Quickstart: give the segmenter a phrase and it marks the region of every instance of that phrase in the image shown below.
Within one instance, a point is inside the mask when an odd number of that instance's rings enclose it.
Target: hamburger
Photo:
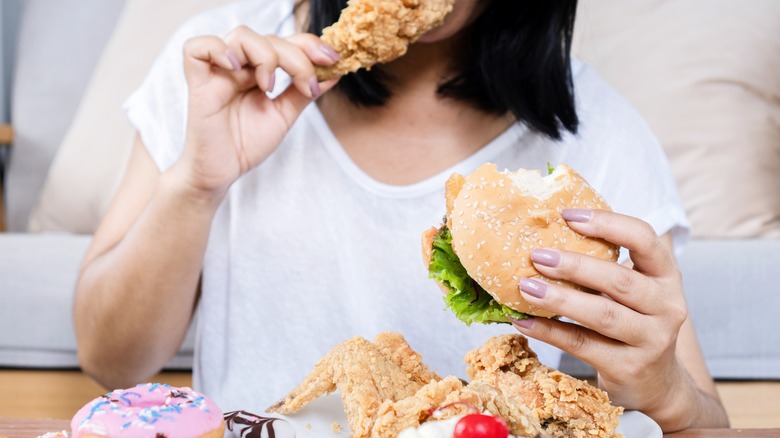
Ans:
[[[548,164],[548,175],[542,176],[539,170],[498,171],[495,164],[486,163],[465,177],[455,172],[445,184],[446,213],[441,226],[428,229],[422,236],[423,257],[429,271],[429,277],[435,280],[444,292],[446,305],[457,317],[468,325],[475,323],[510,323],[509,318],[524,319],[530,316],[555,317],[552,313],[531,305],[522,298],[518,284],[522,278],[536,278],[578,289],[582,287],[565,281],[548,279],[535,269],[530,257],[531,251],[537,248],[550,248],[581,253],[613,261],[618,258],[620,248],[604,240],[581,235],[571,229],[561,215],[562,210],[573,208],[611,210],[606,201],[577,172],[562,164],[553,169]]]

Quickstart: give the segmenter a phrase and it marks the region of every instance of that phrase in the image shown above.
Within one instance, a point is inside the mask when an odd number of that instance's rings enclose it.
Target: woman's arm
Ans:
[[[211,36],[192,38],[184,46],[184,70],[188,87],[188,117],[184,152],[174,165],[161,174],[140,140],[136,140],[125,178],[85,257],[77,285],[74,307],[74,316],[80,363],[86,372],[107,387],[125,387],[145,379],[158,371],[175,352],[184,336],[195,305],[199,278],[212,220],[230,185],[242,175],[254,168],[273,152],[304,108],[322,92],[336,84],[336,80],[318,84],[313,64],[330,65],[336,61],[333,50],[324,46],[317,36],[303,34],[284,39],[274,36],[262,36],[240,26],[224,39]],[[292,79],[292,85],[272,100],[267,94],[274,89],[276,68],[284,69]]]
[[[606,211],[568,210],[563,213],[572,229],[584,235],[601,238],[630,250],[633,268],[575,253],[545,249],[533,251],[532,258],[537,269],[548,278],[564,279],[598,292],[594,294],[536,280],[521,280],[521,291],[528,302],[569,318],[577,324],[542,318],[514,322],[516,326],[523,333],[558,347],[594,366],[598,372],[600,386],[606,390],[614,402],[627,408],[643,411],[657,421],[666,432],[693,427],[727,427],[728,420],[707,369],[687,314],[681,278],[668,237],[658,237],[650,225],[638,219]]]
[[[186,332],[194,308],[200,271],[211,222],[220,198],[193,191],[183,184],[175,166],[162,175],[141,142],[136,138],[125,177],[85,256],[77,286],[74,316],[79,358],[82,368],[104,386],[113,388],[130,386],[153,375],[175,354]]]
[[[717,427],[726,428],[730,426],[727,414],[723,406],[713,380],[706,365],[693,325],[688,318],[681,328],[677,343],[677,355],[679,362],[683,365],[688,377],[685,381],[685,386],[687,386],[690,399],[687,403],[681,402],[678,408],[684,411],[692,406],[694,409],[690,411],[688,420],[691,424],[680,428],[697,427]]]

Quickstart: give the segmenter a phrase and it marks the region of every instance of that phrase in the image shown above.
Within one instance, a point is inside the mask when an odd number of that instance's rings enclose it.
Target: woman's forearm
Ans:
[[[147,378],[160,369],[175,352],[185,335],[194,307],[202,263],[211,224],[221,196],[205,196],[187,188],[175,167],[161,175],[151,198],[125,236],[115,245],[85,263],[77,286],[74,318],[79,347],[79,358],[83,369],[107,387],[122,387]]]
[[[679,371],[675,379],[666,387],[665,402],[650,408],[645,413],[652,417],[662,428],[664,432],[672,432],[692,428],[726,428],[730,426],[727,414],[721,402],[714,396],[702,390],[683,367],[679,367]]]

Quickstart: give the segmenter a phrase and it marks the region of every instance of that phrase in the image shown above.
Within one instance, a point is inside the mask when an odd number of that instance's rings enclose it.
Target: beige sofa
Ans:
[[[662,1],[582,0],[574,50],[637,106],[666,147],[694,228],[694,236],[681,260],[689,304],[710,367],[717,378],[780,379],[780,293],[780,84],[780,38],[780,4],[770,0],[690,0]],[[0,367],[77,367],[70,312],[73,288],[80,259],[122,173],[133,132],[118,106],[140,80],[165,40],[180,21],[202,9],[223,4],[230,0],[62,0],[56,1],[26,0],[21,20],[11,106],[15,139],[5,166],[5,216],[7,231],[0,235]],[[192,333],[170,366],[188,368],[192,356]],[[567,370],[585,373],[580,363],[566,359]]]

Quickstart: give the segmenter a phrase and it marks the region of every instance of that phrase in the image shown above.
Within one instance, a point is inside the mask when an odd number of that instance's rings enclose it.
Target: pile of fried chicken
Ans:
[[[466,383],[453,376],[441,378],[423,363],[421,355],[414,351],[400,333],[386,332],[378,335],[373,343],[358,336],[336,346],[317,363],[312,373],[283,399],[269,408],[268,412],[291,414],[301,409],[320,396],[339,390],[353,438],[394,437],[404,429],[429,421],[440,420],[466,414],[475,409],[504,418],[513,435],[531,437],[613,437],[623,408],[612,406],[606,393],[584,381],[579,380],[541,364],[522,335],[503,335],[489,339],[483,346],[468,353],[465,358],[470,382]]]
[[[362,68],[370,69],[374,64],[388,62],[405,54],[409,45],[415,41],[426,32],[442,24],[446,15],[452,10],[454,0],[350,0],[347,7],[343,10],[338,21],[334,24],[324,29],[321,39],[335,49],[341,59],[333,65],[328,67],[317,66],[317,76],[320,81],[331,79]]]

